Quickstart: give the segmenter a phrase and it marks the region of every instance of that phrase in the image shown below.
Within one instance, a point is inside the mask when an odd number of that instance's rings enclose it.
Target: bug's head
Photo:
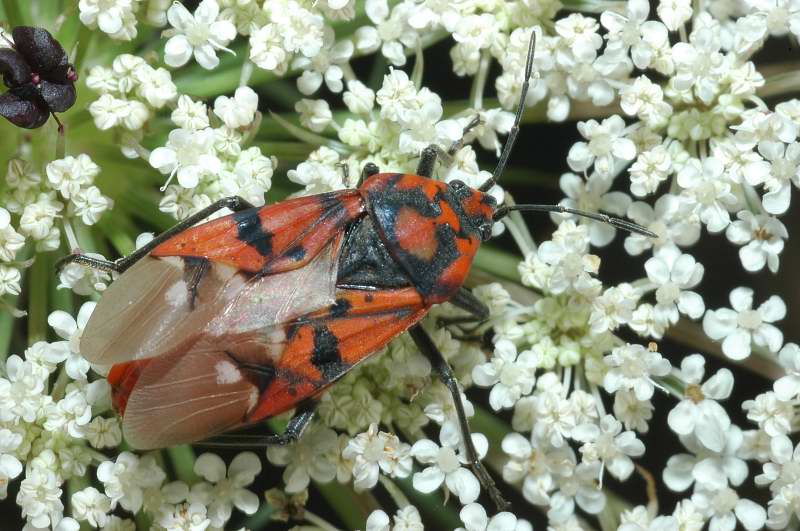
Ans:
[[[494,197],[484,192],[469,187],[463,182],[459,180],[454,180],[448,183],[448,189],[457,202],[460,206],[463,213],[463,218],[462,223],[479,236],[482,241],[488,240],[492,235],[492,227],[494,223],[494,215],[497,208],[497,203]]]

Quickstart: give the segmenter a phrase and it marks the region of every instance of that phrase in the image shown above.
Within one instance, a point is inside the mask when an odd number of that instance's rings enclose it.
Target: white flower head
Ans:
[[[218,66],[217,50],[231,51],[225,48],[236,36],[236,28],[229,20],[219,19],[220,9],[216,0],[202,0],[193,15],[179,2],[174,2],[167,12],[168,21],[174,27],[173,36],[166,42],[164,60],[169,66],[178,67],[185,65],[193,55],[198,64],[204,68],[211,70]]]
[[[726,308],[707,311],[703,321],[703,329],[710,338],[716,341],[722,341],[722,350],[730,359],[741,360],[749,357],[753,345],[764,348],[775,353],[781,348],[783,341],[783,334],[773,323],[784,318],[786,314],[786,305],[779,296],[773,296],[753,310],[753,290],[746,287],[738,287],[731,291],[730,298],[732,309]]]

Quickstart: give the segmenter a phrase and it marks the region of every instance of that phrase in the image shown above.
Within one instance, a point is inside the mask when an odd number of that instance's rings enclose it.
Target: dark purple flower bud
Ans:
[[[19,127],[36,128],[44,124],[51,113],[67,111],[77,99],[74,84],[78,77],[74,66],[70,64],[66,52],[46,29],[34,27],[17,27],[12,30],[14,40],[13,49],[0,49],[0,73],[9,91],[0,97],[0,114]]]

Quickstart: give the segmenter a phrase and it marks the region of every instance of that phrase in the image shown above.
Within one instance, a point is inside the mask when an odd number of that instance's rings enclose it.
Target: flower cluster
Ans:
[[[155,529],[217,530],[229,527],[235,511],[253,516],[264,502],[248,488],[262,471],[262,457],[283,470],[279,487],[266,492],[271,519],[332,527],[306,508],[310,485],[336,482],[342,492],[384,489],[394,505],[363,514],[362,529],[422,531],[429,514],[409,502],[408,490],[449,500],[451,521],[465,530],[531,530],[527,517],[534,510],[545,514],[552,530],[577,530],[596,517],[624,529],[785,528],[800,515],[800,446],[794,446],[800,391],[800,347],[785,340],[780,327],[789,310],[780,294],[756,294],[749,285],[730,286],[730,309],[704,299],[703,288],[713,281],[694,245],[730,243],[744,272],[778,274],[789,229],[780,218],[790,210],[793,189],[800,186],[800,101],[778,99],[795,78],[758,71],[757,54],[769,39],[800,38],[800,9],[787,0],[693,3],[683,0],[571,3],[566,11],[560,1],[448,2],[433,0],[201,0],[75,0],[83,41],[76,45],[80,97],[51,158],[41,137],[21,137],[0,191],[0,312],[28,304],[30,345],[0,335],[0,499],[13,494],[29,529],[134,529],[143,514]],[[433,144],[442,152],[432,177],[479,187],[490,175],[477,160],[499,156],[527,84],[522,121],[578,121],[573,143],[564,153],[565,171],[558,179],[563,207],[628,218],[657,235],[618,234],[623,225],[570,214],[551,214],[557,227],[548,240],[537,241],[516,214],[494,224],[493,235],[506,230],[519,251],[515,265],[478,258],[492,281],[471,289],[489,315],[477,321],[453,305],[436,305],[421,323],[458,378],[460,389],[446,387],[410,337],[403,334],[321,396],[316,419],[297,442],[258,453],[240,452],[228,464],[216,454],[189,455],[195,479],[177,479],[156,455],[117,450],[124,436],[101,369],[81,356],[81,337],[96,303],[72,304],[73,295],[96,296],[112,276],[72,262],[60,270],[57,309],[21,294],[30,264],[54,250],[125,251],[143,244],[160,221],[139,225],[158,210],[179,221],[227,196],[240,196],[257,207],[291,193],[303,196],[358,186],[368,162],[385,171],[414,173],[423,149]],[[481,473],[469,459],[453,394],[460,394],[465,416],[482,429],[471,440],[478,456],[528,503],[495,514],[482,503]],[[450,101],[424,85],[430,46],[439,43],[450,75],[464,80],[466,100]],[[734,370],[706,368],[708,353],[741,370],[771,367],[772,386],[739,404]],[[625,251],[644,265],[619,284],[604,283],[600,274],[610,260],[602,249],[621,239]],[[663,417],[680,449],[666,451],[659,470],[648,471],[637,461],[663,446],[648,440],[649,427]],[[647,498],[609,504],[607,482],[645,481]],[[106,162],[137,175],[122,185],[98,177]],[[659,506],[654,474],[681,499],[674,507]],[[769,494],[766,507],[744,496],[750,481]],[[530,39],[535,41],[534,79],[524,79]],[[355,60],[373,55],[380,67],[367,77]],[[507,198],[503,175],[489,192],[501,205]],[[666,340],[677,334],[693,347],[685,356]],[[736,409],[742,409],[751,426],[736,425]],[[293,113],[265,112],[288,102]],[[76,478],[88,478],[77,490],[65,484]],[[500,452],[490,453],[489,441],[500,441]],[[90,142],[72,142],[91,129]]]

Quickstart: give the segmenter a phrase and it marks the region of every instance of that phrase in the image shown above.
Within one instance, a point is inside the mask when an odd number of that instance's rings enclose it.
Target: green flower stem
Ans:
[[[426,524],[426,528],[435,529],[454,529],[458,527],[463,527],[457,512],[453,506],[446,503],[439,490],[429,494],[424,494],[413,488],[412,477],[396,480],[396,482],[411,501],[412,504],[417,507]]]
[[[306,509],[304,511],[304,519],[310,523],[314,524],[318,528],[324,531],[338,531],[340,530],[319,516]]]
[[[49,285],[50,281],[53,276],[52,261],[52,253],[39,253],[30,269],[30,275],[27,289],[28,299],[28,316],[27,320],[28,328],[28,345],[47,339],[48,295],[50,290]]]
[[[400,509],[410,505],[410,502],[400,488],[388,477],[382,474],[379,477],[379,481],[390,495],[395,503]]]
[[[168,456],[175,474],[176,478],[190,485],[197,482],[200,479],[194,471],[194,463],[196,459],[196,455],[194,449],[189,445],[179,445],[168,448],[165,450]]]
[[[26,19],[23,15],[16,0],[3,0],[3,6],[4,18],[8,23],[9,29],[21,25],[25,25]]]
[[[517,266],[520,261],[519,257],[507,251],[499,249],[491,245],[485,244],[480,247],[474,261],[475,266],[481,269],[493,274],[497,277],[515,282],[520,282],[520,276]]]
[[[757,90],[758,96],[762,98],[770,98],[781,95],[795,93],[800,85],[800,63],[794,61],[787,63],[780,63],[764,67],[759,69],[765,77],[765,82],[763,86]]]
[[[2,365],[7,357],[10,349],[14,326],[16,318],[11,313],[1,306],[0,307],[0,365]],[[3,302],[15,307],[17,302],[18,297],[14,296],[15,297],[4,297]]]
[[[315,481],[314,486],[322,495],[348,529],[359,529],[363,528],[364,522],[371,511],[380,508],[380,506],[373,496],[368,492],[362,493],[355,493],[350,487],[341,485],[335,480],[325,484],[322,484]]]

